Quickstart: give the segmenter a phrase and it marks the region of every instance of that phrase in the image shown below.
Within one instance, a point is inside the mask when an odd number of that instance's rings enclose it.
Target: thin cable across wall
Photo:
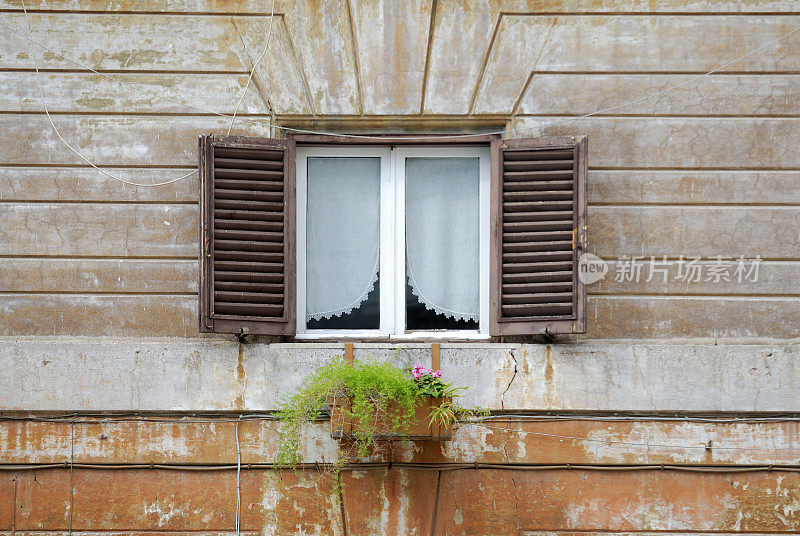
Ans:
[[[196,169],[174,179],[156,183],[139,183],[127,180],[112,174],[100,168],[73,146],[63,137],[53,121],[48,108],[41,83],[37,57],[35,53],[32,53],[36,75],[36,82],[42,105],[49,122],[58,139],[77,156],[93,168],[107,177],[127,185],[143,187],[155,187],[167,185],[177,182],[197,173]],[[33,31],[29,20],[27,11],[24,0],[20,0],[24,10],[31,40],[33,40]]]
[[[341,465],[325,463],[300,463],[293,470],[268,463],[225,464],[219,465],[165,464],[124,464],[78,463],[71,464],[73,468],[85,470],[158,470],[196,472],[255,471],[268,471],[277,470],[284,471],[305,470],[322,471],[336,468],[347,471],[357,471],[387,469],[401,469],[429,471],[497,469],[531,471],[567,470],[622,472],[629,471],[670,471],[700,473],[725,473],[730,474],[760,472],[800,472],[800,465],[776,464],[744,465],[732,466],[657,464],[623,464],[619,465],[587,464],[539,464],[487,463],[480,462],[470,463],[433,463],[429,464],[402,462],[366,462]],[[0,464],[0,471],[30,471],[50,469],[68,469],[70,464],[63,463],[44,463],[40,464]]]
[[[516,425],[526,422],[545,422],[549,420],[588,420],[613,421],[619,418],[599,418],[585,417],[578,419],[567,416],[563,419],[526,418],[522,416],[499,415],[482,420],[466,420],[458,421],[460,425],[475,426],[498,432],[522,435],[529,435],[555,439],[610,445],[619,445],[646,449],[699,450],[794,452],[800,452],[800,438],[797,446],[785,447],[770,446],[758,447],[746,447],[728,446],[716,444],[709,448],[708,443],[698,444],[678,444],[654,443],[643,441],[628,441],[532,431],[506,427],[492,426],[486,423],[501,419],[506,420],[513,416],[516,420],[505,421]],[[234,417],[175,419],[162,418],[158,419],[134,416],[105,419],[104,418],[79,420],[76,413],[68,416],[49,417],[41,416],[18,417],[8,416],[0,416],[0,420],[40,422],[70,423],[73,428],[75,424],[103,424],[129,422],[143,422],[165,424],[204,424],[235,423],[237,458],[241,464],[241,450],[239,436],[239,424],[246,421],[276,421],[277,417],[271,414],[245,415]],[[712,419],[705,419],[698,422],[715,423],[765,422],[772,423],[800,423],[800,418],[785,418],[748,418],[739,420],[727,418],[716,421]],[[634,419],[639,422],[658,419],[640,418]],[[323,416],[318,422],[327,422],[327,418]],[[676,419],[680,422],[692,422],[686,419]],[[677,420],[673,418],[666,422]]]
[[[77,420],[78,414],[74,413],[68,416],[34,417],[0,417],[0,420],[70,423],[70,458],[62,463],[0,464],[0,471],[39,471],[47,469],[69,469],[69,532],[71,536],[74,507],[74,473],[76,469],[93,471],[112,470],[153,470],[191,472],[222,472],[235,470],[235,534],[239,536],[242,504],[241,487],[241,471],[283,471],[287,469],[274,463],[243,463],[240,436],[240,423],[246,420],[275,421],[273,414],[262,414],[240,415],[236,418],[186,419],[172,419],[144,420],[138,416],[117,416],[112,419]],[[123,464],[75,462],[75,423],[97,423],[138,422],[189,424],[201,422],[208,423],[235,422],[236,464],[138,463]],[[458,463],[371,462],[340,464],[320,463],[301,463],[291,470],[306,470],[318,472],[325,469],[341,471],[365,471],[398,469],[412,471],[461,471],[493,470],[530,472],[535,471],[633,472],[654,471],[704,474],[787,473],[800,473],[800,464],[750,464],[728,465],[688,464],[573,464],[567,463],[553,464],[476,462]],[[585,441],[641,447],[649,449],[660,448],[675,450],[701,448],[708,451],[711,447],[706,445],[683,445],[622,441],[529,431],[488,425],[485,421],[460,421],[461,426],[477,425],[498,432],[535,435],[560,440]],[[524,416],[503,416],[515,426],[525,421]],[[714,446],[715,450],[753,450],[755,448]],[[798,418],[784,418],[783,422],[797,422]],[[782,448],[764,447],[772,451],[787,450]],[[791,450],[800,450],[799,446]]]
[[[763,45],[691,79],[637,99],[577,116],[570,117],[559,121],[534,126],[499,130],[483,134],[505,135],[523,132],[541,132],[543,129],[615,111],[665,94],[679,88],[695,83],[740,61],[756,54],[770,47],[800,31],[800,26]],[[231,122],[228,129],[229,134],[233,126],[238,109],[254,75],[257,66],[267,52],[272,31],[272,19],[274,15],[274,1],[270,19],[270,29],[264,50],[250,71],[247,83],[232,116],[207,110],[171,99],[165,98],[156,93],[147,91],[85,66],[58,53],[33,39],[33,34],[24,0],[21,0],[29,31],[30,37],[26,37],[4,23],[0,23],[1,26],[29,41],[33,44],[51,52],[70,62],[95,73],[157,98],[211,114],[231,118]],[[33,56],[41,101],[51,125],[58,138],[73,152],[97,171],[108,177],[128,185],[147,187],[161,186],[173,183],[193,175],[196,171],[190,172],[175,179],[159,183],[145,184],[132,182],[110,174],[97,166],[65,140],[56,127],[49,113],[41,86],[38,64],[35,52]],[[370,140],[378,136],[345,134],[294,128],[271,124],[270,127],[288,132],[323,135],[334,135],[347,138]],[[424,141],[428,139],[468,139],[476,134],[454,134],[452,135],[379,137],[387,141]]]

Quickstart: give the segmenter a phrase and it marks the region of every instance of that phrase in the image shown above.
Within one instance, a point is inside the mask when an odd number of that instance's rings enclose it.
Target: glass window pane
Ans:
[[[306,291],[306,320],[308,329],[380,329],[379,303],[380,213],[380,158],[308,157],[307,190]]]
[[[406,159],[406,329],[411,330],[438,329],[478,329],[480,305],[479,284],[480,271],[479,252],[479,159],[475,157],[415,157]]]

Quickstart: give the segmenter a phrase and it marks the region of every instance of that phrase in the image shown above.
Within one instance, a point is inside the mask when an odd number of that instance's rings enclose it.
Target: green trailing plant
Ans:
[[[420,364],[407,368],[401,368],[384,361],[359,361],[349,364],[342,359],[337,359],[320,367],[304,380],[297,390],[281,404],[277,416],[281,423],[276,461],[277,468],[295,468],[301,461],[301,432],[306,424],[318,420],[329,402],[345,400],[349,403],[342,407],[343,418],[353,424],[351,453],[355,457],[366,457],[378,434],[388,423],[391,433],[402,437],[407,432],[409,425],[416,417],[416,408],[423,396],[443,399],[441,403],[431,407],[430,424],[437,424],[444,430],[459,419],[480,417],[486,414],[483,410],[462,408],[452,401],[463,389],[441,379],[442,372],[426,369]],[[340,455],[332,470],[337,473],[348,460],[348,454],[340,450]]]

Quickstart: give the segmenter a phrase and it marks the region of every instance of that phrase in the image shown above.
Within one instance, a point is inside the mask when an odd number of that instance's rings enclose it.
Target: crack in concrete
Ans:
[[[650,400],[650,404],[654,410],[658,409],[655,403],[653,395],[650,391],[647,384],[647,378],[641,365],[639,361],[639,355],[637,355],[636,348],[632,347],[631,352],[634,359],[634,365],[641,379],[642,385],[643,390]]]
[[[508,355],[513,359],[514,363],[514,372],[511,379],[507,385],[506,389],[503,392],[501,396],[501,409],[505,410],[505,403],[504,399],[506,394],[509,390],[516,377],[518,371],[517,364],[517,360],[512,350],[508,350]]]
[[[517,485],[515,481],[513,476],[511,476],[510,479],[512,483],[513,492],[514,492],[517,529],[518,534],[521,530],[520,516],[519,505],[519,499]]]
[[[504,440],[502,444],[501,444],[503,452],[505,459],[506,462],[509,463],[511,462],[507,449],[507,444]]]

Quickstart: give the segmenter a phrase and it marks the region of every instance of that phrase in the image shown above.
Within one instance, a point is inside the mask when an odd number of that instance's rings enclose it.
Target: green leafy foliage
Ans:
[[[445,382],[439,377],[435,377],[431,375],[425,374],[414,380],[417,385],[419,394],[423,396],[431,396],[436,398],[440,398],[457,396],[455,393],[466,388],[453,387],[451,384]]]
[[[349,398],[352,402],[351,408],[343,417],[359,425],[355,436],[359,456],[366,456],[375,436],[375,415],[384,415],[391,422],[393,431],[401,435],[414,415],[416,403],[420,394],[415,383],[405,371],[389,363],[380,361],[358,361],[350,365],[340,358],[320,367],[302,383],[295,393],[283,402],[278,411],[278,416],[282,424],[278,442],[277,465],[283,467],[293,467],[301,461],[300,446],[300,437],[302,426],[317,419],[330,399]]]
[[[278,417],[282,424],[279,435],[276,468],[294,468],[302,461],[301,446],[301,433],[304,426],[318,419],[331,401],[338,402],[345,400],[350,403],[342,405],[342,418],[353,424],[353,449],[349,455],[362,458],[368,455],[378,433],[386,431],[387,423],[390,432],[400,436],[405,435],[411,422],[415,419],[416,407],[422,397],[431,397],[443,399],[442,403],[431,408],[430,423],[439,425],[443,428],[449,427],[461,416],[476,417],[480,410],[464,410],[451,401],[463,389],[441,380],[441,371],[425,370],[421,363],[405,370],[384,361],[357,361],[349,365],[342,359],[337,359],[318,368],[279,406]],[[348,459],[348,453],[341,451],[333,470],[337,473]]]

